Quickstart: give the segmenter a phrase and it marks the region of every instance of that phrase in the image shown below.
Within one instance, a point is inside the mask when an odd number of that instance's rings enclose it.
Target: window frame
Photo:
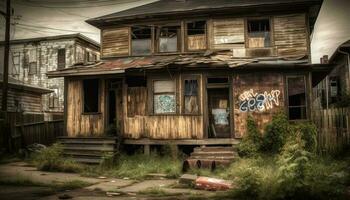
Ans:
[[[100,88],[101,84],[101,80],[97,78],[90,78],[86,79],[82,79],[82,88],[81,86],[82,91],[81,96],[82,94],[82,102],[81,106],[82,111],[82,115],[97,115],[101,114],[101,97],[100,99],[101,92]],[[85,94],[84,85],[84,81],[86,81],[87,80],[97,80],[98,85],[97,88],[98,90],[97,112],[86,112],[85,109]]]
[[[287,106],[286,105],[286,110],[287,116],[289,121],[305,121],[309,120],[309,115],[308,111],[309,105],[307,93],[307,79],[305,74],[301,74],[299,75],[286,75],[285,78],[285,85],[286,83],[285,93],[286,95],[285,102]],[[304,81],[305,99],[305,106],[290,106],[289,103],[289,94],[288,90],[289,88],[288,79],[291,78],[300,78],[298,77],[303,77]],[[289,117],[290,111],[290,107],[295,108],[301,108],[305,107],[305,118],[303,119],[290,119],[290,115]]]
[[[11,52],[12,54],[12,64],[11,75],[19,75],[20,73],[21,57],[21,52]],[[15,64],[15,58],[19,59],[18,60],[18,62],[19,63]],[[16,71],[16,73],[13,72]]]
[[[244,19],[245,27],[244,26],[245,38],[245,48],[250,49],[269,49],[274,48],[274,26],[273,17],[271,16],[263,16],[261,17],[248,17]],[[248,25],[248,21],[253,20],[263,20],[265,19],[269,20],[270,32],[270,46],[268,47],[249,47],[249,38]]]
[[[181,111],[182,115],[193,116],[200,116],[202,112],[202,97],[201,92],[202,90],[201,75],[197,74],[186,74],[181,77],[181,101],[183,102],[181,107]],[[186,98],[185,91],[185,81],[187,80],[197,80],[198,85],[197,92],[198,111],[195,113],[186,113],[185,102],[185,96]]]
[[[152,31],[153,49],[153,54],[165,55],[168,54],[177,54],[182,52],[182,48],[184,45],[182,41],[183,41],[182,34],[184,28],[183,25],[182,20],[174,22],[171,23],[161,24],[153,26],[154,30]],[[170,26],[179,26],[180,28],[179,34],[177,34],[177,49],[176,51],[166,52],[160,52],[160,33],[161,29],[165,27],[169,27]]]
[[[166,77],[152,77],[154,78],[149,78],[148,81],[147,86],[149,87],[148,94],[148,106],[149,115],[160,116],[172,116],[177,115],[179,110],[178,107],[178,90],[177,79],[174,77],[164,78]],[[154,110],[154,82],[157,81],[171,81],[169,80],[173,81],[174,85],[174,92],[175,102],[175,112],[171,113],[155,113]],[[166,93],[155,93],[158,94],[171,94],[168,92],[164,92]]]
[[[57,51],[57,69],[62,69],[66,68],[66,48],[59,48]],[[64,50],[64,66],[60,66],[59,57],[59,52],[61,51]]]
[[[184,39],[180,41],[184,41],[184,44],[183,44],[185,52],[200,52],[205,51],[207,50],[209,45],[208,44],[209,39],[208,38],[208,21],[205,19],[200,19],[196,20],[190,20],[184,21],[184,27],[182,27],[184,34]],[[190,50],[189,51],[188,44],[188,24],[190,23],[197,22],[200,21],[204,21],[205,23],[204,33],[205,41],[205,47],[204,49]]]
[[[132,56],[149,56],[154,54],[155,52],[154,53],[155,47],[154,48],[155,44],[155,36],[154,32],[155,26],[152,25],[148,25],[150,29],[151,33],[150,34],[151,38],[149,39],[151,40],[150,47],[150,53],[148,54],[133,54],[133,50],[132,45],[133,41],[132,37],[133,31],[132,32],[133,27],[136,27],[134,26],[130,26],[129,37],[130,40],[129,45],[130,45],[129,50],[130,51],[129,55]],[[147,26],[146,24],[145,27]]]

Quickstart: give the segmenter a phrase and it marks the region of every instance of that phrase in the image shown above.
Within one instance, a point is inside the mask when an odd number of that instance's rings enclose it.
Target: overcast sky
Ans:
[[[99,42],[100,38],[98,29],[84,22],[88,19],[112,13],[156,1],[157,0],[11,0],[14,11],[14,15],[11,22],[16,24],[11,31],[11,39],[19,39],[37,37],[59,35],[79,32]],[[0,16],[1,29],[0,30],[0,40],[4,40],[5,24],[4,18]],[[4,10],[4,5],[6,0],[0,0],[1,10]]]
[[[15,25],[11,31],[11,39],[18,39],[47,36],[75,33],[79,32],[99,42],[100,38],[98,29],[84,22],[86,19],[101,16],[156,1],[157,0],[13,0],[14,15],[12,21]],[[311,50],[312,48],[312,57],[313,63],[318,63],[321,56],[326,55],[331,56],[339,45],[350,39],[350,0],[324,0],[324,4],[321,10],[312,39]],[[0,16],[0,40],[4,40],[4,18]],[[4,11],[4,4],[5,0],[0,0],[0,6]]]

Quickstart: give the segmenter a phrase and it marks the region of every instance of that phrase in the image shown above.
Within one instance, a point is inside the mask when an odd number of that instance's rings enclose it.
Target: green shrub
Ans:
[[[274,153],[278,153],[281,149],[282,148],[291,132],[289,122],[287,117],[284,113],[281,113],[274,115],[272,121],[266,126],[265,131],[262,142],[263,142],[262,147],[263,150],[267,152]]]
[[[307,122],[308,123],[298,123],[292,126],[294,127],[292,129],[295,136],[295,134],[299,134],[301,135],[301,139],[305,142],[305,149],[308,151],[313,153],[316,152],[317,146],[317,129],[315,125]]]
[[[258,129],[254,119],[252,116],[248,116],[247,123],[247,132],[241,142],[238,146],[238,151],[239,155],[245,157],[243,156],[249,157],[256,156],[258,152],[261,147],[262,137]]]
[[[63,150],[62,145],[61,145],[57,143],[49,147],[44,149],[38,153],[36,153],[33,157],[33,162],[39,170],[48,171],[73,172],[79,172],[82,170],[82,166],[74,161],[70,159],[63,156]]]

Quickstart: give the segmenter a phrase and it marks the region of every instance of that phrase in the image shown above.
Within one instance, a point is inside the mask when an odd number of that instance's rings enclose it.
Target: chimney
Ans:
[[[324,55],[324,56],[320,58],[320,63],[323,64],[328,64],[329,62],[328,55]]]

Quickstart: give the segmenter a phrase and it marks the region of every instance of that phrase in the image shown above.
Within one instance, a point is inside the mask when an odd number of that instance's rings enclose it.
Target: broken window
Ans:
[[[149,27],[132,27],[132,36],[131,34],[132,39],[131,44],[132,42],[132,55],[147,55],[151,54],[151,44],[152,39],[151,28]]]
[[[58,61],[57,66],[58,69],[62,69],[65,68],[65,64],[66,50],[64,49],[58,49],[57,60]]]
[[[187,114],[198,114],[199,112],[199,99],[198,97],[199,93],[198,89],[199,87],[199,83],[198,79],[185,79],[184,82],[184,113]]]
[[[11,74],[14,75],[18,75],[20,71],[20,54],[19,52],[15,52],[12,54],[12,58],[13,64],[11,70],[12,68]]]
[[[99,112],[98,106],[99,92],[99,80],[97,79],[88,79],[83,81],[84,97],[84,113],[95,113]]]
[[[153,104],[154,114],[169,114],[174,113],[176,112],[175,83],[173,80],[158,80],[153,82]]]
[[[160,27],[157,29],[158,35],[158,44],[159,52],[165,53],[166,52],[175,52],[179,51],[180,47],[179,43],[180,41],[180,36],[181,26],[177,25],[173,26],[166,26]]]
[[[206,21],[196,21],[192,22],[188,22],[186,28],[187,28],[186,32],[187,36],[187,49],[191,51],[196,50],[201,50],[206,49]]]
[[[251,48],[259,48],[270,47],[271,40],[270,29],[270,20],[268,19],[259,19],[255,20],[249,20],[247,21],[248,33],[247,32],[248,38],[248,47]]]
[[[288,93],[288,101],[289,119],[291,120],[295,120],[306,119],[306,110],[307,112],[306,105],[306,94],[305,81],[304,76],[300,76],[296,77],[287,77]]]

